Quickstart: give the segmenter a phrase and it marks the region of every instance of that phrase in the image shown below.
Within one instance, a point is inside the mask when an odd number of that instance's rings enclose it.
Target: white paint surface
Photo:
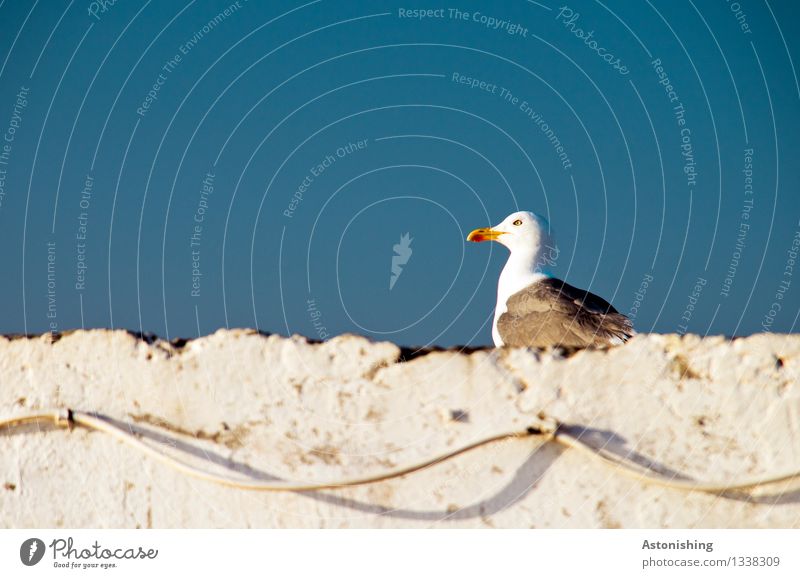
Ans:
[[[178,348],[164,342],[147,343],[121,330],[72,332],[52,344],[49,337],[0,340],[1,415],[5,417],[42,409],[66,407],[103,414],[145,428],[160,424],[182,459],[229,476],[238,472],[296,480],[324,480],[370,474],[419,461],[494,433],[523,428],[539,411],[588,429],[589,439],[685,476],[710,481],[728,481],[800,469],[800,336],[762,335],[731,341],[718,337],[640,335],[624,346],[605,351],[582,351],[566,358],[558,352],[496,350],[431,352],[401,363],[397,346],[345,335],[320,344],[239,330],[221,331]],[[643,484],[569,449],[531,439],[504,441],[410,476],[367,487],[300,495],[244,492],[190,479],[102,434],[78,430],[0,435],[0,527],[795,527],[800,526],[800,492],[789,486],[769,487],[750,500],[684,492]]]

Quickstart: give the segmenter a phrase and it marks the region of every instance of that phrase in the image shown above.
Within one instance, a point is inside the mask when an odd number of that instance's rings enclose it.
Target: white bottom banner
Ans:
[[[566,575],[657,576],[800,576],[799,530],[378,530],[0,530],[0,576],[101,576],[184,575],[188,571],[217,576],[248,575],[257,569],[259,575],[276,576],[406,577],[410,574],[453,576],[538,576],[555,572]]]

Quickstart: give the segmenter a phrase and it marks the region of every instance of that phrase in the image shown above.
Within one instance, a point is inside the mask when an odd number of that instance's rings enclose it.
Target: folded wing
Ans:
[[[507,310],[498,320],[497,327],[505,345],[513,347],[544,347],[556,344],[565,347],[599,347],[623,343],[635,333],[630,319],[616,311],[612,305],[598,296],[570,285],[558,279],[549,278],[537,282],[511,296],[507,301]]]

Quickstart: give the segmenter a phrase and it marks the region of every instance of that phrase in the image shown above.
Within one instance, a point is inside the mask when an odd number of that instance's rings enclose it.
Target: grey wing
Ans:
[[[598,296],[570,285],[557,279],[544,279],[513,295],[507,302],[507,311],[498,320],[498,330],[506,346],[542,347],[553,346],[575,347],[602,346],[626,341],[634,332],[630,320],[616,311],[611,304]]]

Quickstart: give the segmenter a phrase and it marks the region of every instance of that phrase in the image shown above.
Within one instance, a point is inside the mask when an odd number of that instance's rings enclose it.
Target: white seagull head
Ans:
[[[467,236],[467,240],[475,242],[490,241],[496,241],[509,249],[514,257],[529,261],[533,268],[538,269],[547,264],[541,260],[548,250],[552,252],[555,248],[548,221],[544,217],[528,211],[520,211],[511,214],[495,227],[475,229]]]

